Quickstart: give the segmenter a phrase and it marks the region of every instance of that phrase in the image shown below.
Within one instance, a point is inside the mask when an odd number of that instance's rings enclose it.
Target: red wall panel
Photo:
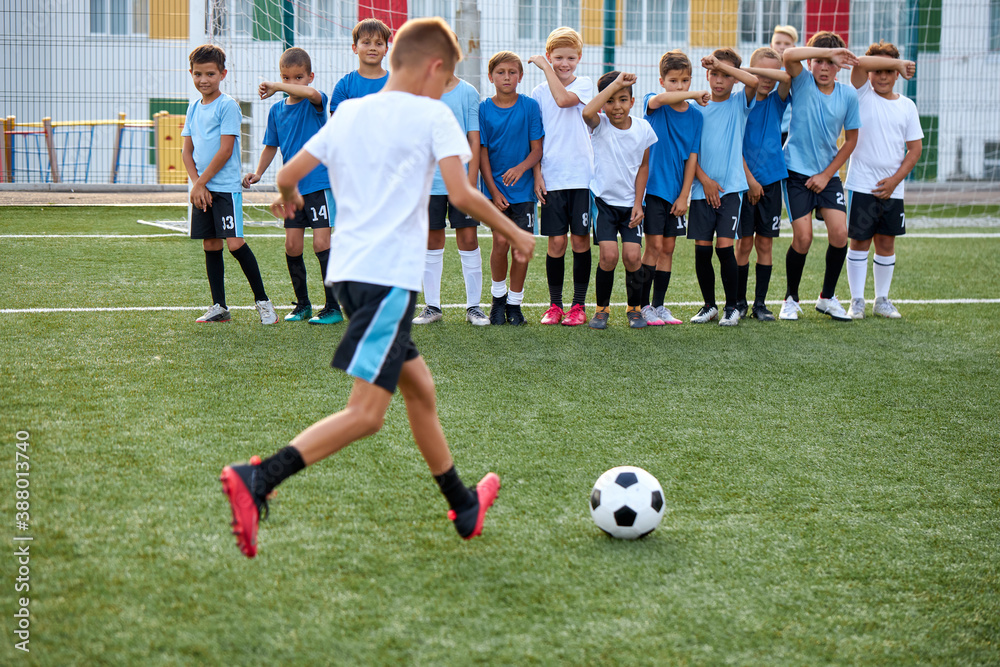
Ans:
[[[850,10],[850,0],[806,0],[806,15],[805,19],[806,33],[802,45],[814,34],[821,31],[831,31],[841,36],[849,44]]]

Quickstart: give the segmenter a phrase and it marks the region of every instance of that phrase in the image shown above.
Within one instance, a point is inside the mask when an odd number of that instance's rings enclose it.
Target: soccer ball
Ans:
[[[594,486],[590,498],[591,515],[598,527],[612,537],[624,539],[636,539],[646,536],[658,526],[664,513],[664,502],[662,489],[656,478],[642,468],[631,466],[618,466],[607,471],[599,477]]]

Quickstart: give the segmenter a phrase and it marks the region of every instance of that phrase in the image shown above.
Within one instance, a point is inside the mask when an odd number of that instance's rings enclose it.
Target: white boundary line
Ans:
[[[153,312],[168,311],[205,311],[209,306],[197,306],[93,307],[71,308],[16,308],[0,309],[0,314],[35,314],[80,313]],[[915,305],[959,305],[982,304],[1000,304],[1000,299],[987,299],[961,298],[957,299],[894,299],[892,303]],[[682,302],[665,304],[671,307],[694,307],[704,305],[701,301],[696,302]],[[544,308],[551,304],[538,302],[540,303],[524,303],[520,305],[531,308]],[[444,304],[441,309],[465,309],[467,305],[463,304]],[[253,310],[255,306],[230,306],[229,310]],[[291,310],[293,306],[275,306],[276,310]],[[626,307],[627,303],[611,303],[615,307]],[[782,300],[766,302],[772,305],[780,305]],[[596,304],[588,303],[587,308],[593,308]]]
[[[77,239],[84,238],[107,239],[136,239],[170,237],[182,237],[187,238],[189,234],[182,232],[167,232],[159,234],[9,234],[0,234],[1,239]],[[959,233],[918,233],[907,233],[902,239],[911,238],[936,239],[991,239],[1000,238],[1000,232],[992,233],[981,232]],[[243,238],[285,238],[285,233],[245,233]],[[814,238],[826,238],[826,234],[814,234]],[[452,239],[455,233],[449,233],[445,235]],[[783,238],[791,238],[787,236]]]

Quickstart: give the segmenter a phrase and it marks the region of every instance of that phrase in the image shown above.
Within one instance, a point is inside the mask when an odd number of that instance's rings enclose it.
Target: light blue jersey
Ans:
[[[464,133],[479,132],[479,107],[480,103],[479,94],[475,87],[461,79],[457,86],[450,91],[444,93],[440,99],[451,109]],[[447,190],[441,176],[440,170],[436,166],[431,189],[431,195],[440,195],[447,194]]]
[[[710,101],[706,107],[691,106],[692,110],[700,110],[704,118],[698,161],[703,171],[723,189],[722,194],[740,193],[748,189],[743,163],[742,151],[747,120],[756,103],[755,99],[747,100],[744,88],[740,86],[733,89],[728,99],[723,102]],[[691,200],[706,199],[703,187],[696,177],[691,188]]]
[[[847,130],[860,129],[861,123],[856,89],[836,81],[832,92],[829,96],[819,90],[810,71],[804,67],[799,75],[793,78],[791,84],[791,93],[794,99],[794,110],[791,117],[788,136],[784,149],[787,170],[808,176],[816,175],[828,167],[838,152],[837,142],[842,129]]]
[[[225,164],[205,186],[209,191],[231,193],[242,192],[241,173],[241,149],[240,138],[242,115],[239,106],[234,99],[224,93],[209,104],[202,104],[201,99],[195,100],[189,105],[184,126],[181,135],[192,137],[194,162],[199,175],[205,171],[220,149],[222,135],[230,135],[235,137],[232,153]]]

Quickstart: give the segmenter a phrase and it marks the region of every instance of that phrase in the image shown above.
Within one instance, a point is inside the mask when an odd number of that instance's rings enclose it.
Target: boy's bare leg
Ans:
[[[512,258],[511,262],[510,277],[510,290],[513,292],[523,292],[528,266],[528,262],[522,262]]]
[[[442,475],[452,467],[453,461],[438,416],[436,405],[436,391],[432,376],[421,356],[404,363],[398,386],[404,399],[410,424],[414,439],[433,475]]]
[[[353,442],[374,434],[380,430],[393,394],[378,386],[356,378],[348,402],[344,409],[317,422],[300,433],[290,443],[300,454],[304,463],[308,466],[329,456]]]
[[[506,281],[507,277],[508,263],[508,253],[510,249],[510,244],[503,236],[493,231],[493,241],[490,259],[491,277],[494,282]]]

